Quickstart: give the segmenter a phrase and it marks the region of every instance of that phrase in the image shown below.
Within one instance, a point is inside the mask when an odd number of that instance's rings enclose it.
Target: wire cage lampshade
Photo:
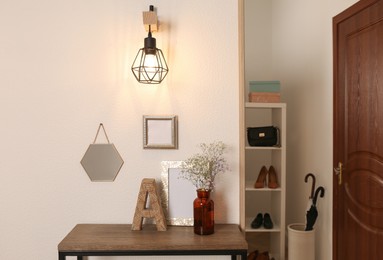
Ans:
[[[148,36],[145,40],[144,48],[141,48],[138,52],[132,66],[132,71],[135,77],[140,83],[149,84],[157,84],[161,83],[166,76],[168,72],[168,67],[162,51],[156,47],[156,39],[152,37],[150,31]]]
[[[166,76],[169,70],[165,59],[163,54],[161,50],[156,47],[156,39],[152,37],[151,24],[148,25],[149,30],[148,37],[144,41],[144,47],[139,50],[136,56],[131,68],[134,75],[138,82],[146,84],[157,84],[161,83]],[[153,12],[153,6],[150,6],[150,11]]]

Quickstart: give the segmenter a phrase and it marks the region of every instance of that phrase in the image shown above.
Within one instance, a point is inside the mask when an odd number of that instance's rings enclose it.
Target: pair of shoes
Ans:
[[[256,259],[257,260],[270,260],[270,257],[268,252],[266,252],[268,251],[264,252],[258,255]]]
[[[266,213],[263,216],[262,213],[258,213],[256,217],[251,223],[251,227],[254,229],[260,228],[263,225],[265,229],[272,229],[273,227],[273,223],[271,219],[270,214]]]
[[[247,260],[256,260],[258,257],[258,253],[259,255],[258,250],[256,250],[252,252],[247,256]]]
[[[273,258],[270,259],[269,253],[266,251],[260,254],[258,251],[259,250],[256,250],[254,251],[247,256],[247,259],[250,260],[276,260]]]
[[[268,171],[265,166],[263,166],[260,171],[257,179],[254,185],[254,188],[264,188],[266,185],[266,178],[268,174],[268,187],[272,189],[274,189],[278,188],[277,174],[273,166],[270,166]]]

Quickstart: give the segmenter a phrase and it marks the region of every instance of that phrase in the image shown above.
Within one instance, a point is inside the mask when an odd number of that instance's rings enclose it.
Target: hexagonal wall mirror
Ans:
[[[81,164],[85,170],[91,180],[91,181],[95,181],[100,182],[114,181],[120,170],[124,162],[114,145],[115,144],[110,143],[104,128],[102,124],[100,124],[94,143],[89,145],[89,146],[81,161]],[[106,137],[109,143],[95,144],[100,129],[102,126]]]
[[[113,144],[91,144],[87,150],[84,156],[81,161],[83,167],[87,173],[91,181],[114,181],[118,173],[124,162],[116,149]]]

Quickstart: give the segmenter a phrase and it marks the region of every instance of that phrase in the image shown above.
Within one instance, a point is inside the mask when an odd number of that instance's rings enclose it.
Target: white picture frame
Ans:
[[[161,193],[161,201],[165,216],[168,225],[179,226],[193,226],[194,222],[193,213],[193,201],[197,196],[196,189],[191,182],[179,177],[179,175],[182,169],[182,161],[162,161],[161,166],[162,170],[161,175],[161,182],[162,186]]]
[[[164,116],[143,115],[143,149],[178,149],[178,121],[176,115]]]

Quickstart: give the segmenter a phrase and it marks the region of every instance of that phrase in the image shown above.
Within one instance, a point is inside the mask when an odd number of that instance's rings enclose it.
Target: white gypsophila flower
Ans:
[[[215,178],[219,173],[223,173],[228,169],[228,165],[225,158],[223,156],[226,147],[224,143],[220,141],[218,141],[208,144],[203,143],[199,145],[203,153],[198,153],[192,156],[186,160],[182,163],[181,178],[191,181],[194,186],[199,189],[213,190],[215,185]]]

